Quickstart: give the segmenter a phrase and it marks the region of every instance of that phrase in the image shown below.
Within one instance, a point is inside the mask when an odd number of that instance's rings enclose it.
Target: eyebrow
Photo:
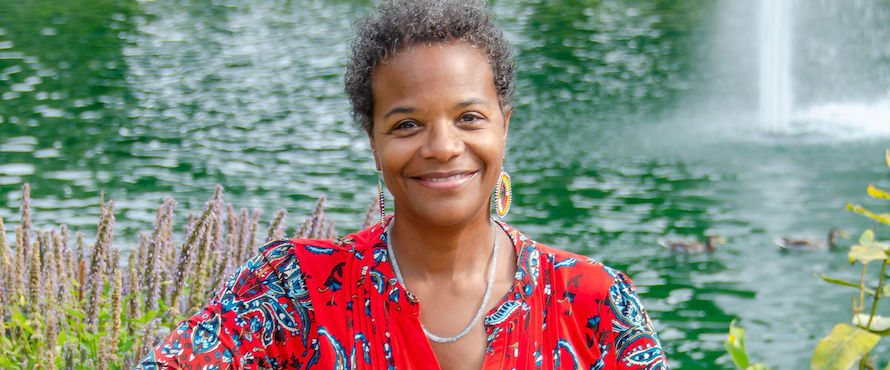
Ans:
[[[396,107],[387,112],[384,116],[384,119],[397,114],[408,114],[413,113],[417,110],[411,107],[405,106]],[[463,108],[468,106],[480,104],[484,104],[485,100],[477,98],[472,98],[461,102],[455,105],[455,108]]]
[[[386,113],[383,118],[385,118],[384,119],[396,114],[402,114],[411,113],[415,112],[415,109],[411,107],[407,107],[403,106],[402,107],[398,107],[394,108]]]
[[[458,108],[462,108],[473,105],[481,104],[485,104],[485,100],[478,98],[471,98],[469,99],[459,103],[454,107]]]

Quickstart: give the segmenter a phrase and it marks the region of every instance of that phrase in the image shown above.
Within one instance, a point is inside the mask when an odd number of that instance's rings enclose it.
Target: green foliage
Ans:
[[[159,206],[152,233],[141,233],[139,246],[129,246],[129,264],[119,266],[119,249],[113,242],[113,202],[103,203],[96,240],[90,249],[84,246],[82,235],[78,232],[76,246],[69,244],[67,226],[47,232],[31,229],[30,187],[25,183],[22,193],[22,221],[16,229],[15,249],[7,245],[5,225],[0,218],[0,359],[0,368],[23,368],[110,369],[131,368],[154,347],[155,342],[167,334],[175,325],[200,308],[229,274],[254,254],[260,213],[257,209],[250,215],[245,209],[238,214],[222,201],[222,189],[219,185],[199,217],[190,216],[184,227],[186,236],[180,248],[173,244],[173,212],[176,202],[168,198]],[[322,196],[312,214],[296,232],[296,237],[333,238],[336,234],[333,223],[325,220]],[[269,225],[265,241],[285,238],[285,210],[280,210]]]
[[[748,370],[766,370],[767,368],[761,364],[750,364],[746,351],[744,341],[744,329],[735,325],[735,319],[730,324],[730,328],[728,338],[724,341],[724,345],[727,351],[731,356],[734,363],[738,368]]]
[[[853,316],[851,324],[839,323],[824,337],[817,343],[811,362],[811,369],[848,369],[858,364],[858,369],[873,368],[874,359],[869,359],[872,350],[882,337],[890,335],[890,318],[876,313],[879,300],[890,295],[890,284],[885,284],[884,279],[890,255],[890,243],[880,241],[876,239],[876,232],[874,228],[862,232],[857,244],[850,247],[848,259],[851,264],[858,263],[862,265],[860,282],[853,282],[821,275],[822,280],[832,284],[858,289],[858,294],[853,300]],[[744,349],[743,330],[735,326],[733,321],[730,325],[730,333],[725,345],[735,364],[742,369],[749,368],[747,356]],[[846,209],[865,216],[875,221],[875,228],[881,225],[890,226],[890,213],[875,213],[859,205],[847,204]],[[890,192],[879,189],[870,184],[865,191],[870,197],[881,200],[890,200]],[[869,263],[881,263],[881,270],[877,283],[866,281],[867,271]],[[890,148],[885,154],[887,164],[890,168]],[[870,307],[866,309],[866,300],[871,300]]]
[[[849,261],[852,264],[858,261],[864,265],[876,261],[886,261],[888,258],[887,251],[890,250],[890,245],[884,243],[876,242],[874,239],[874,230],[867,230],[859,237],[859,244],[852,246],[848,255]]]
[[[61,313],[61,322],[50,322],[39,317],[30,319],[25,313],[34,305],[23,301],[11,307],[10,316],[5,323],[8,335],[0,339],[0,365],[5,368],[34,367],[38,366],[58,368],[122,368],[123,360],[132,357],[135,349],[142,345],[144,338],[139,336],[147,320],[127,320],[132,329],[113,333],[111,325],[102,325],[93,332],[83,321],[86,316],[83,308],[85,304],[81,301],[74,306],[56,305],[46,308]],[[110,304],[100,305],[100,322],[107,322],[113,314]],[[56,339],[52,341],[44,333],[50,330],[49,325],[54,325],[60,330]],[[165,322],[182,320],[184,317],[174,317],[166,313],[160,313],[160,321]],[[104,302],[111,302],[111,290],[106,290],[100,298]],[[159,317],[159,311],[145,312],[146,317]],[[116,348],[103,348],[108,343],[115,343]],[[17,366],[8,366],[14,362]]]
[[[858,327],[862,328],[867,327],[870,332],[884,336],[890,334],[890,318],[879,315],[871,316],[867,314],[862,313],[854,315],[852,323]],[[885,292],[889,286],[885,286]],[[871,325],[867,324],[871,319]]]
[[[862,207],[857,205],[847,204],[847,209],[857,213],[863,214],[864,215],[886,225],[890,225],[890,213],[876,214]]]
[[[874,334],[859,327],[855,327],[847,324],[840,323],[835,326],[829,334],[818,342],[811,363],[811,369],[849,369],[862,358],[867,355],[880,339],[880,335]]]
[[[881,298],[890,295],[890,285],[885,285],[884,280],[890,249],[890,244],[876,240],[874,228],[862,232],[857,244],[850,247],[848,258],[851,264],[860,263],[862,267],[861,279],[858,283],[844,281],[823,276],[824,281],[842,286],[856,288],[860,294],[854,298],[852,324],[838,323],[828,335],[821,339],[815,348],[811,364],[812,369],[847,369],[858,363],[860,368],[872,368],[872,363],[869,359],[871,351],[881,338],[890,334],[890,319],[876,313],[878,303]],[[876,221],[875,228],[879,224],[890,225],[890,214],[884,213],[878,214],[858,205],[847,204],[847,209]],[[881,263],[881,272],[876,285],[866,281],[866,274],[869,263]],[[890,200],[890,194],[870,184],[865,192],[875,199]],[[885,153],[888,167],[890,165],[890,148]],[[872,300],[870,309],[866,310],[866,299]],[[874,290],[867,286],[875,286]]]
[[[727,351],[731,356],[733,361],[739,368],[744,369],[748,367],[749,361],[744,344],[744,329],[740,327],[735,326],[735,319],[730,324],[729,334],[725,340],[724,345]]]

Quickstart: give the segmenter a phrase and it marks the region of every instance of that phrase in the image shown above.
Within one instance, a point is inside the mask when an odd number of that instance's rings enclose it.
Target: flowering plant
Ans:
[[[262,211],[241,209],[238,213],[222,199],[222,187],[218,186],[199,216],[190,215],[183,228],[184,236],[182,245],[174,244],[174,210],[177,203],[172,199],[166,198],[158,208],[152,231],[140,233],[138,246],[127,248],[127,265],[119,264],[120,250],[113,241],[114,218],[114,201],[102,202],[96,240],[90,247],[86,247],[82,232],[76,232],[73,244],[69,239],[70,232],[64,223],[57,229],[42,231],[34,228],[31,221],[30,188],[27,183],[22,187],[21,222],[16,228],[13,246],[8,243],[4,222],[0,219],[0,362],[1,368],[43,368],[58,367],[84,369],[132,368],[153,346],[187,315],[198,310],[225,278],[255,253],[256,235]],[[317,203],[314,211],[297,230],[294,236],[308,238],[332,238],[337,234],[332,221],[325,220],[323,195]],[[286,211],[282,209],[275,214],[267,230],[265,241],[285,238]],[[372,205],[365,219],[366,226],[372,222],[375,209]]]

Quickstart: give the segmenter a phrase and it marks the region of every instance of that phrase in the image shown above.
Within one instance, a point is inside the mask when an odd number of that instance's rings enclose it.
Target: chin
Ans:
[[[426,223],[444,227],[456,225],[469,222],[480,215],[480,211],[485,212],[476,207],[470,207],[465,204],[426,204],[424,208],[412,210],[413,217],[423,218]]]

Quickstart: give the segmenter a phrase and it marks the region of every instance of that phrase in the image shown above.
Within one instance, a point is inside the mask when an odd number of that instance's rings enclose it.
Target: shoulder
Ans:
[[[592,258],[538,244],[536,248],[540,251],[542,261],[546,261],[547,266],[552,272],[552,282],[554,293],[558,292],[569,297],[576,308],[583,308],[592,312],[605,313],[626,312],[643,312],[642,304],[632,280],[624,273]]]
[[[585,346],[600,357],[596,364],[597,368],[636,368],[663,369],[668,368],[666,358],[653,325],[641,303],[633,284],[625,274],[588,257],[550,247],[534,241],[505,224],[504,228],[517,244],[517,279],[525,287],[531,288],[525,293],[531,295],[537,288],[547,305],[557,304],[561,324],[554,328],[574,328],[569,331],[578,333]]]
[[[313,265],[342,262],[348,258],[356,258],[361,259],[365,252],[381,245],[379,227],[374,226],[336,239],[308,239],[296,238],[269,242],[259,248],[259,253],[268,264],[274,267],[289,263],[295,260],[310,258]]]
[[[353,249],[351,243],[345,243],[341,241],[343,239],[330,240],[293,238],[295,239],[280,240],[269,242],[259,248],[259,254],[266,263],[273,267],[279,266],[301,258],[314,257],[318,259],[333,259],[342,258],[346,253]]]
[[[341,277],[345,271],[360,265],[362,260],[367,256],[379,261],[381,253],[385,253],[385,245],[382,241],[382,230],[377,224],[369,228],[334,239],[307,239],[297,238],[270,242],[260,247],[256,258],[264,271],[274,273],[282,283],[290,285],[299,284],[309,287],[324,284],[330,279],[331,274],[336,274]]]
[[[287,282],[296,278],[305,279],[315,276],[312,272],[325,271],[329,272],[335,269],[341,269],[343,265],[353,260],[361,260],[365,254],[375,247],[379,238],[379,231],[370,228],[335,239],[304,239],[298,238],[283,240],[272,241],[260,247],[258,256],[255,258],[261,260],[261,267],[268,271],[275,272],[281,280]],[[246,267],[250,268],[249,263]]]
[[[627,280],[626,276],[615,270],[606,266],[592,258],[563,250],[557,249],[535,241],[511,226],[499,222],[516,245],[517,257],[517,270],[516,277],[525,286],[527,294],[542,284],[546,294],[569,294],[570,301],[574,302],[574,295],[586,296],[588,302],[590,298],[601,299],[607,297],[610,288],[616,280],[622,281]]]
[[[640,300],[635,291],[635,286],[626,274],[602,263],[593,258],[554,248],[535,241],[509,226],[504,227],[519,246],[518,261],[520,270],[530,270],[533,278],[539,274],[546,292],[554,295],[562,302],[571,304],[574,308],[585,312],[596,313],[605,311],[620,310],[619,306],[634,305],[641,308]]]
[[[609,290],[616,284],[632,284],[625,274],[602,263],[593,258],[554,248],[538,243],[534,246],[540,254],[542,262],[547,264],[552,269],[554,282],[561,282],[572,287],[581,288],[584,294],[591,294],[599,298],[607,296]]]
[[[543,269],[552,270],[552,293],[559,303],[567,305],[567,312],[572,312],[572,320],[576,320],[583,325],[590,345],[597,343],[598,349],[610,362],[614,361],[619,368],[643,368],[664,369],[668,367],[665,355],[653,324],[642,304],[633,284],[626,274],[590,258],[538,244],[534,247],[539,251]]]

